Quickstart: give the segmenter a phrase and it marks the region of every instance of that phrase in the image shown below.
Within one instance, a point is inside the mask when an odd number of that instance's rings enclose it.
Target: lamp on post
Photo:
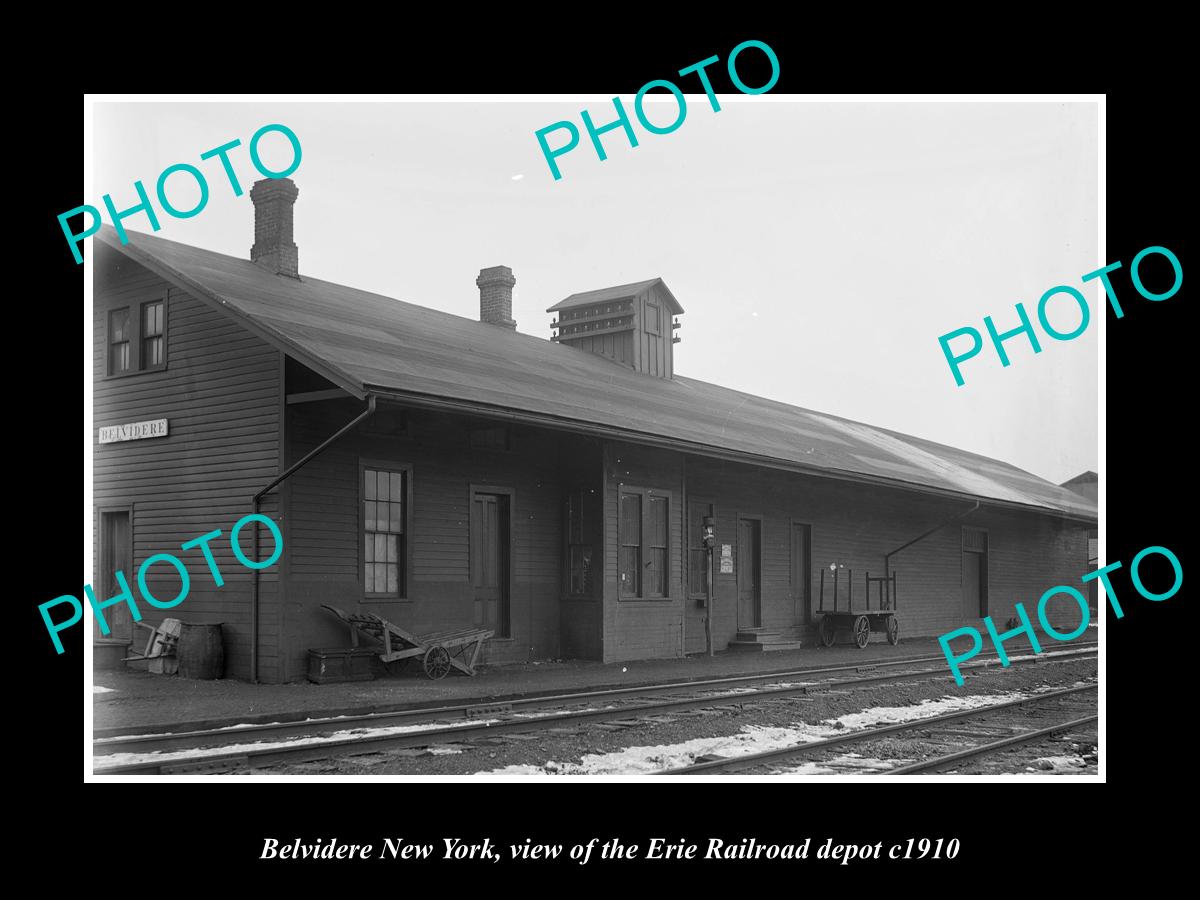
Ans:
[[[706,581],[706,610],[705,625],[707,652],[711,658],[714,654],[712,630],[712,614],[714,587],[713,560],[713,551],[716,543],[715,539],[714,520],[713,516],[703,516],[702,541],[707,554]]]

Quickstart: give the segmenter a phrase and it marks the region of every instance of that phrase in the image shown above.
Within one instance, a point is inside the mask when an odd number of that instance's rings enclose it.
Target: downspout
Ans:
[[[253,496],[253,513],[259,515],[262,498],[334,443],[345,434],[374,413],[376,409],[376,395],[367,394],[367,408]],[[260,570],[255,569],[253,576],[251,620],[251,675],[252,683],[259,683],[258,668]],[[259,522],[256,518],[254,525],[253,541],[255,561],[260,558],[260,529]]]
[[[688,585],[690,555],[691,549],[688,532],[690,519],[688,513],[687,484],[687,456],[681,453],[681,499],[679,512],[682,516],[682,532],[683,536],[681,558],[681,602],[680,641],[680,658],[686,658],[686,622],[688,610],[689,583]]]
[[[885,580],[890,577],[890,558],[897,553],[924,539],[940,529],[976,511],[980,506],[980,501],[976,500],[971,508],[952,517],[942,522],[913,539],[885,554]]]

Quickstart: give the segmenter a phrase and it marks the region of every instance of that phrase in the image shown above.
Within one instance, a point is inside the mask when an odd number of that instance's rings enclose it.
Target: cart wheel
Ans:
[[[898,620],[895,615],[890,615],[887,620],[887,638],[890,644],[894,646],[898,644],[899,638],[899,632]]]
[[[433,646],[426,652],[424,659],[424,671],[431,680],[436,680],[445,677],[450,668],[450,659],[448,651],[443,646]]]
[[[821,618],[819,625],[819,632],[822,643],[825,647],[829,647],[833,646],[835,637],[835,624],[831,616],[826,615]]]
[[[859,616],[855,622],[854,631],[854,636],[855,642],[859,649],[864,649],[868,644],[871,631],[871,626],[868,617],[864,616]]]

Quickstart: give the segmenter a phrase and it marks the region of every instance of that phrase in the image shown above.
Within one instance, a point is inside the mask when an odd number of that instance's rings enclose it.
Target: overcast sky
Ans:
[[[507,264],[515,274],[514,313],[520,332],[550,337],[548,306],[572,293],[661,276],[683,306],[676,373],[982,453],[1059,483],[1097,465],[1097,316],[1103,309],[1097,281],[1084,289],[1079,276],[1102,266],[1097,247],[1097,110],[1093,103],[817,104],[776,97],[720,97],[722,109],[714,114],[704,95],[689,96],[687,120],[672,134],[652,136],[635,123],[640,144],[632,150],[620,130],[603,135],[609,159],[599,162],[584,132],[579,147],[558,159],[564,177],[555,182],[533,135],[540,127],[590,111],[597,126],[613,119],[611,99],[546,102],[294,103],[97,103],[94,111],[94,206],[109,192],[119,210],[136,204],[132,183],[140,178],[150,193],[161,170],[179,161],[195,164],[209,177],[209,205],[191,220],[161,216],[159,236],[248,259],[254,219],[248,194],[235,198],[217,161],[200,162],[200,153],[239,137],[231,158],[245,189],[257,178],[245,147],[259,126],[279,121],[297,132],[303,148],[295,223],[301,273],[477,319],[479,268]],[[1085,335],[1065,343],[1040,336],[1044,351],[1035,356],[1024,337],[1007,342],[1012,365],[1003,369],[990,348],[963,366],[966,386],[956,386],[936,338],[991,314],[1001,331],[1018,325],[1014,304],[1023,301],[1032,319],[1041,293],[1060,283],[1084,290],[1094,317]],[[291,158],[284,138],[273,134],[261,144],[265,163],[280,169]],[[168,197],[183,210],[195,201],[186,176],[174,175]],[[1078,324],[1078,313],[1060,298],[1050,320],[1063,332]],[[647,104],[651,121],[667,124],[676,108]],[[132,231],[152,230],[140,214],[125,222]]]

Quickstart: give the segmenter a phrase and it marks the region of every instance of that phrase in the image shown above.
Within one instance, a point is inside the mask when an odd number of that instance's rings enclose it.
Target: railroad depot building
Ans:
[[[107,225],[94,248],[95,589],[98,600],[118,594],[114,572],[134,573],[154,553],[174,553],[188,565],[192,589],[182,604],[166,612],[138,602],[146,621],[223,622],[227,677],[277,682],[304,678],[309,648],[347,646],[346,628],[321,605],[374,612],[416,633],[483,625],[497,632],[483,650],[486,663],[575,657],[605,661],[680,656],[705,650],[706,558],[701,533],[704,516],[715,518],[712,635],[716,649],[787,642],[813,647],[822,576],[828,605],[836,566],[842,604],[849,584],[861,604],[867,575],[894,571],[901,636],[934,636],[989,615],[1000,625],[1057,584],[1077,584],[1088,563],[1087,533],[1097,525],[1095,503],[1008,464],[928,441],[771,401],[674,374],[673,351],[682,306],[661,278],[573,294],[550,307],[555,335],[549,340],[517,332],[512,317],[513,273],[502,266],[481,269],[478,322],[311,277],[299,266],[292,222],[298,188],[280,178],[254,186],[254,244],[247,260],[130,232],[125,246]],[[287,474],[260,502],[285,537],[282,557],[257,577],[233,558],[228,529],[254,508],[254,497]],[[94,631],[97,666],[125,657],[133,625],[123,605],[110,608],[111,638]],[[218,588],[200,551],[180,551],[180,544],[219,527],[223,535],[211,544],[225,583]],[[148,586],[160,598],[179,594],[179,575],[168,565],[149,569]],[[1052,614],[1074,627],[1080,614],[1070,599]],[[289,469],[323,444],[324,450],[291,474]],[[273,547],[264,528],[262,557]]]

